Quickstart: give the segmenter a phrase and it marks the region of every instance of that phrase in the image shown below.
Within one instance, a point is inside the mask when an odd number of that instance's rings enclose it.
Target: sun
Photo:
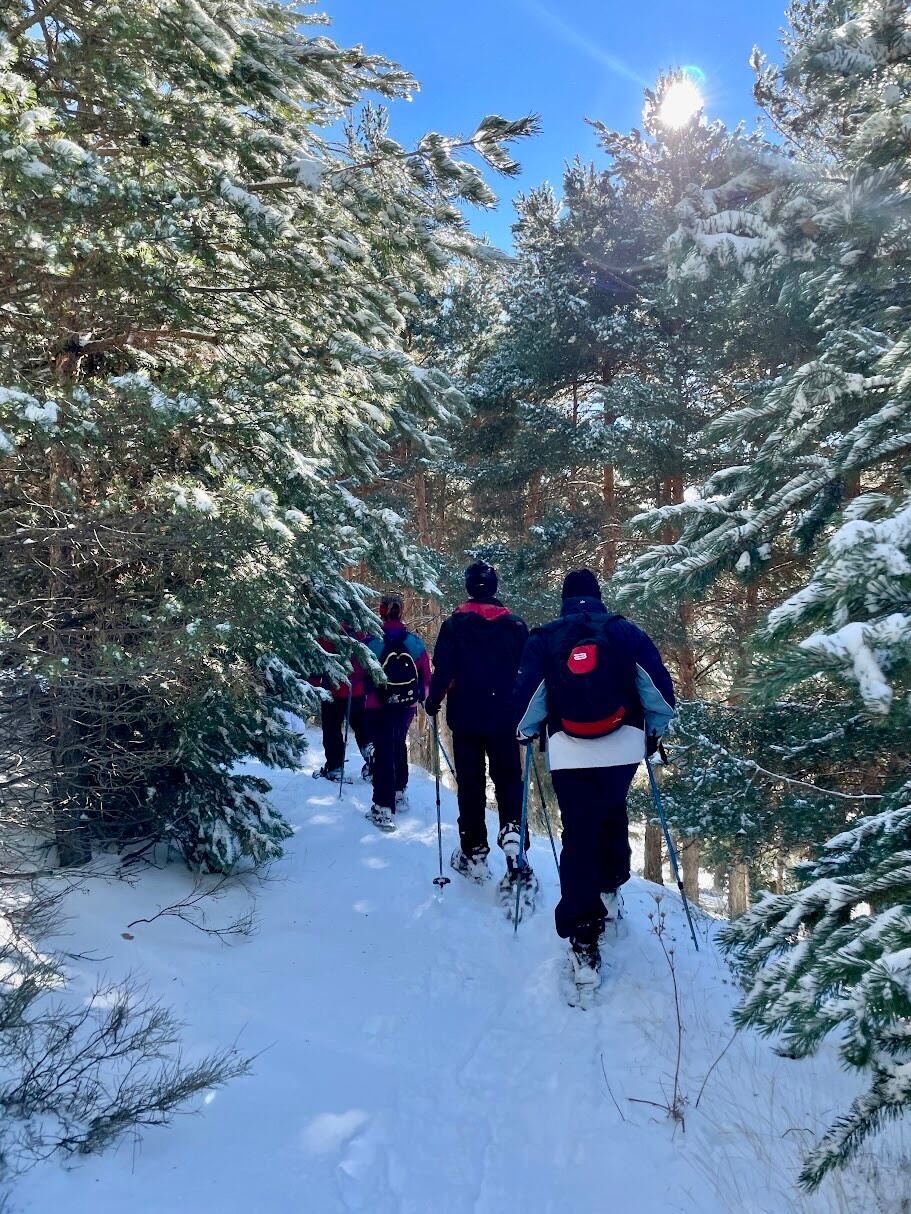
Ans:
[[[681,78],[671,83],[664,93],[658,111],[658,120],[664,126],[673,129],[679,129],[687,125],[696,114],[703,108],[704,99],[694,80],[687,78]]]

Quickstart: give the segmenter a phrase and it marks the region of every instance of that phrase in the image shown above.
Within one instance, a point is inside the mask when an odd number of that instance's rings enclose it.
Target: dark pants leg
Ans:
[[[363,755],[366,748],[372,740],[370,725],[371,714],[364,709],[365,696],[355,696],[352,700],[350,725],[360,752]]]
[[[501,829],[509,823],[519,823],[521,818],[522,796],[522,770],[518,745],[513,731],[504,733],[488,734],[484,739],[491,779],[494,786]]]
[[[395,777],[395,792],[400,793],[406,790],[408,783],[409,773],[407,743],[408,732],[416,714],[416,709],[410,707],[397,710],[402,714],[403,722],[396,734]]]
[[[407,732],[414,712],[410,708],[384,707],[371,712],[374,744],[373,799],[374,804],[394,811],[397,784],[404,780],[407,784]]]
[[[597,940],[604,918],[604,908],[599,895],[616,889],[630,877],[630,855],[626,798],[637,764],[614,767],[553,771],[552,776],[563,820],[563,846],[560,863],[561,897],[555,912],[556,929],[560,937],[589,942]]]
[[[458,825],[462,851],[467,855],[482,849],[486,851],[488,847],[485,813],[486,801],[485,736],[461,730],[452,730],[453,760],[456,772],[458,806],[459,810]]]
[[[347,699],[335,699],[321,702],[321,714],[322,736],[327,770],[335,770],[342,766],[344,755],[344,725],[347,707]]]

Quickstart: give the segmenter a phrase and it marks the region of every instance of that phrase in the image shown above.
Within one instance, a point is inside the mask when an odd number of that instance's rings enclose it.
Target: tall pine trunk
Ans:
[[[616,497],[616,479],[614,466],[611,461],[603,466],[602,489],[602,503],[604,534],[602,565],[602,576],[605,581],[609,581],[615,573],[618,560]],[[603,411],[603,421],[606,430],[615,423],[616,417],[605,400]],[[610,383],[616,370],[606,364],[602,369],[602,382],[605,386]]]
[[[659,884],[664,884],[663,873],[663,843],[662,830],[659,824],[648,821],[646,825],[645,834],[643,875],[646,880]]]
[[[729,877],[729,918],[734,919],[746,913],[750,904],[750,882],[748,866],[742,862],[738,862],[732,867]]]
[[[684,841],[680,847],[680,859],[684,889],[688,899],[695,904],[699,904],[699,878],[701,849],[699,837],[694,836]]]
[[[696,657],[692,643],[693,605],[691,600],[682,600],[677,609],[678,638],[675,648],[678,699],[693,700],[696,693]],[[685,892],[690,901],[698,906],[700,900],[699,881],[699,870],[701,850],[701,841],[695,834],[677,842]],[[660,497],[662,504],[681,504],[684,496],[684,483],[682,473],[675,470],[662,478]],[[662,543],[672,544],[676,537],[673,527],[667,526],[662,535]]]
[[[91,839],[85,814],[85,757],[82,752],[73,680],[79,678],[79,654],[71,653],[77,633],[66,629],[73,589],[73,556],[70,544],[53,533],[48,546],[48,581],[50,625],[47,636],[47,654],[57,662],[58,669],[49,686],[51,795],[58,860],[62,867],[78,866],[91,860]],[[69,517],[69,504],[63,493],[64,486],[72,485],[76,470],[59,443],[50,452],[48,496],[51,517],[58,522]],[[78,371],[77,356],[68,352],[58,357],[55,369],[57,381],[63,385],[75,378]],[[62,427],[65,420],[65,403],[61,403],[58,418]]]

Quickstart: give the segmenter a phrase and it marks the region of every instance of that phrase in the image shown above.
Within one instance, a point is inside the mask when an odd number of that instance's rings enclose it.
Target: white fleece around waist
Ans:
[[[605,737],[594,739],[577,739],[563,732],[557,732],[548,737],[548,762],[551,770],[591,768],[636,764],[643,760],[645,753],[645,730],[630,726],[622,726],[617,730]]]

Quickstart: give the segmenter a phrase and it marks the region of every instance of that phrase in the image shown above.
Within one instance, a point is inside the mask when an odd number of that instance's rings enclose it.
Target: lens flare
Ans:
[[[687,76],[672,82],[664,93],[658,111],[658,120],[665,126],[671,129],[680,129],[687,125],[703,108],[704,100],[701,92],[694,81]]]

